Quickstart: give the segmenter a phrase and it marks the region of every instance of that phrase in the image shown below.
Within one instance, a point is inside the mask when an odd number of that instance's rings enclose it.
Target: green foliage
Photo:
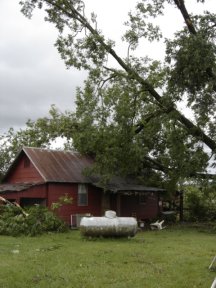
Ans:
[[[182,97],[186,95],[187,99],[187,105],[196,113],[195,116],[199,124],[204,125],[209,121],[209,117],[214,113],[216,104],[215,99],[216,92],[215,91],[215,78],[210,76],[214,74],[216,70],[216,49],[214,41],[210,40],[208,33],[202,31],[194,35],[189,35],[184,31],[179,33],[175,40],[167,42],[167,54],[166,59],[170,65],[169,68],[169,86],[170,92],[174,98],[178,100],[183,99]]]
[[[69,197],[68,194],[66,194],[64,195],[60,197],[59,196],[58,202],[53,202],[51,206],[51,209],[54,211],[58,209],[64,205],[71,204],[73,200],[72,197]]]
[[[216,52],[214,44],[208,40],[208,36],[202,33],[198,35],[188,35],[184,32],[181,36],[180,34],[177,39],[172,42],[167,42],[167,61],[171,62],[171,57],[175,62],[174,66],[170,74],[171,78],[170,79],[171,85],[174,85],[178,87],[181,93],[188,92],[192,98],[190,100],[191,104],[195,99],[196,92],[202,91],[205,87],[206,84],[212,84],[206,71],[208,69],[211,67],[215,69],[215,62]],[[195,51],[194,52],[194,47],[197,47]]]
[[[185,207],[188,211],[186,215],[189,221],[209,221],[216,220],[216,191],[214,186],[210,185],[211,186],[200,188],[195,186],[191,186],[187,187],[186,186],[184,203]]]
[[[13,205],[0,205],[0,235],[4,235],[17,236],[23,235],[34,236],[42,234],[46,232],[64,232],[68,229],[65,223],[61,220],[54,214],[46,208],[41,206],[37,205],[28,209],[28,216],[26,216],[21,212],[20,208]]]
[[[25,0],[21,2],[23,12],[28,18],[36,7],[46,9],[46,20],[55,25],[59,32],[56,46],[67,66],[86,70],[90,73],[83,89],[77,89],[76,113],[64,116],[57,113],[51,123],[60,123],[62,130],[56,129],[56,133],[73,139],[73,147],[81,153],[94,156],[96,160],[95,172],[102,174],[107,179],[113,174],[137,176],[146,183],[154,183],[161,186],[161,181],[173,191],[179,183],[200,172],[206,172],[209,158],[208,152],[204,148],[206,144],[211,149],[214,158],[216,149],[216,94],[216,48],[215,44],[216,30],[216,16],[211,11],[195,15],[188,15],[186,7],[182,10],[185,1],[157,0],[141,0],[136,4],[135,11],[128,14],[129,18],[126,24],[127,30],[123,38],[128,44],[127,58],[122,58],[114,49],[114,42],[104,37],[103,33],[99,30],[96,15],[92,12],[89,16],[85,10],[85,1],[77,0],[72,1],[66,0]],[[168,6],[173,9],[178,9],[187,24],[170,39],[165,39],[162,32],[156,24],[155,17],[166,17],[166,10]],[[166,53],[161,62],[150,60],[144,53],[139,58],[135,56],[134,52],[143,39],[150,41],[161,39],[161,46],[165,42]],[[188,118],[178,111],[179,104],[189,107],[192,116]],[[119,68],[111,64],[110,57],[115,60]],[[52,138],[54,130],[48,135]],[[62,126],[62,121],[67,124]],[[202,3],[206,1],[196,0]]]
[[[163,8],[163,2],[165,1],[150,1],[146,1],[138,2],[136,6],[136,11],[134,15],[132,12],[129,12],[129,20],[125,24],[131,28],[125,33],[125,34],[123,39],[127,41],[130,45],[130,49],[131,48],[135,50],[137,47],[141,39],[147,39],[150,41],[159,40],[162,36],[160,29],[158,25],[154,25],[153,23],[149,21],[150,16],[154,18],[158,15],[162,14]]]

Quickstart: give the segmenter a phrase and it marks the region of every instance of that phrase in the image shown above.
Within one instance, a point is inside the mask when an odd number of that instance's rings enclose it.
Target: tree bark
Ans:
[[[190,33],[195,35],[196,34],[196,30],[192,22],[189,14],[185,6],[184,1],[185,0],[174,0],[174,1],[176,5],[179,9],[181,12]]]
[[[183,190],[179,191],[179,218],[180,222],[183,222],[184,218],[184,210],[183,195],[183,191],[181,191]]]

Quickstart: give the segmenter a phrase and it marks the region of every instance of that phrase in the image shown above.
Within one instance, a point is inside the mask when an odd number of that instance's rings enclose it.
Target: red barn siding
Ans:
[[[84,214],[89,213],[95,216],[100,216],[101,214],[101,200],[102,194],[100,189],[96,188],[91,185],[88,186],[88,205],[86,206],[78,206],[77,200],[78,198],[78,184],[72,183],[74,184],[66,183],[49,183],[48,194],[48,207],[52,207],[51,206],[53,202],[58,202],[59,198],[59,197],[63,196],[67,194],[68,196],[72,198],[72,204],[69,204],[65,205],[58,209],[57,213],[59,217],[65,221],[70,224],[72,214]]]
[[[22,191],[18,192],[9,192],[5,194],[3,194],[3,197],[7,199],[14,199],[19,205],[20,203],[20,199],[23,198],[39,198],[46,199],[47,197],[46,185],[38,185],[40,186],[35,186],[30,188],[27,190]]]
[[[51,208],[52,203],[58,202],[60,197],[66,195],[72,198],[72,204],[63,205],[62,207],[58,209],[57,214],[61,219],[70,224],[71,220],[71,214],[84,214],[89,213],[95,216],[101,216],[101,208],[102,190],[91,185],[88,186],[88,206],[78,206],[77,200],[78,198],[78,184],[74,183],[45,183],[40,185],[32,187],[26,190],[18,192],[8,192],[3,195],[6,199],[13,200],[20,204],[22,203],[22,198],[29,199],[40,199],[38,198],[44,199],[46,204],[48,208]]]
[[[12,169],[7,178],[7,179],[4,180],[4,182],[11,183],[22,183],[26,182],[28,183],[37,182],[41,182],[44,180],[36,169],[30,161],[29,163],[29,167],[24,167],[24,162],[25,164],[26,159],[28,159],[26,155],[22,155],[21,159],[16,164],[16,166]]]
[[[94,187],[93,185],[88,184],[88,206],[78,206],[78,186],[77,182],[82,183],[88,181],[82,174],[83,169],[92,164],[92,160],[83,156],[63,151],[58,151],[44,150],[36,148],[25,148],[19,154],[9,169],[6,175],[3,179],[3,183],[1,192],[3,196],[8,199],[14,200],[18,203],[24,204],[34,204],[37,200],[41,203],[41,199],[46,200],[41,204],[45,204],[50,208],[53,202],[58,202],[59,198],[66,194],[74,199],[71,205],[65,205],[58,209],[58,215],[69,224],[71,215],[88,213],[94,216],[99,216],[103,215],[105,210],[110,209],[117,211],[118,216],[131,216],[136,215],[138,219],[148,219],[155,218],[158,214],[159,210],[158,205],[158,197],[157,193],[151,193],[147,192],[148,198],[143,205],[139,201],[139,196],[132,195],[112,194],[104,194],[102,189]],[[41,183],[40,185],[31,187],[26,190],[19,192],[19,189],[28,187],[28,185],[9,185],[5,188],[5,184],[34,184]],[[11,191],[17,190],[17,192],[9,192],[11,188]]]
[[[139,196],[131,195],[112,195],[111,198],[111,209],[117,211],[119,216],[124,217],[136,216],[138,220],[139,219],[143,219],[144,220],[156,218],[159,212],[158,201],[158,196],[156,192],[152,195],[147,197],[146,203],[142,205],[139,201]],[[119,206],[118,203],[117,197],[120,197],[119,202]]]

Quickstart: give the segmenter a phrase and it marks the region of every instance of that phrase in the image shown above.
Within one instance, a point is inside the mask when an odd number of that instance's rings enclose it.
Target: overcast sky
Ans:
[[[67,70],[54,45],[57,36],[57,32],[51,24],[44,21],[42,11],[36,12],[31,20],[24,17],[20,11],[19,0],[0,0],[0,104],[0,132],[6,131],[10,127],[17,129],[23,127],[26,122],[29,118],[34,120],[40,117],[46,116],[51,105],[54,104],[62,111],[67,109],[74,110],[75,91],[77,86],[81,86],[86,76],[84,72],[73,69]],[[122,24],[126,20],[128,11],[133,8],[136,1],[130,0],[86,0],[87,11],[95,11],[98,15],[98,25],[110,39],[118,40],[122,34]],[[180,26],[183,22],[180,13],[177,11],[169,11],[169,21],[162,20],[161,24],[167,31],[168,35],[172,33],[175,26]],[[160,45],[155,45],[152,49],[147,46],[141,48],[146,53],[160,58],[163,52]],[[127,51],[126,46],[120,45],[116,49],[121,55],[125,56]],[[216,8],[215,0],[207,0],[209,7]],[[193,0],[188,0],[189,4],[192,5]],[[188,8],[192,9],[193,5]]]

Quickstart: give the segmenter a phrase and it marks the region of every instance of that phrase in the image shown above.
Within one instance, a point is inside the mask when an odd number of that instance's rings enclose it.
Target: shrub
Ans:
[[[45,207],[40,206],[36,205],[32,207],[27,210],[28,215],[26,216],[20,208],[13,205],[0,205],[0,235],[7,235],[12,236],[27,235],[32,236],[39,235],[46,232],[64,232],[68,230],[67,225],[61,220],[52,212]]]
[[[185,198],[184,200],[185,208],[187,208],[188,212],[188,220],[193,221],[209,221],[216,220],[216,195],[214,187],[203,188],[201,189],[197,187],[193,187],[191,186],[186,188]]]

